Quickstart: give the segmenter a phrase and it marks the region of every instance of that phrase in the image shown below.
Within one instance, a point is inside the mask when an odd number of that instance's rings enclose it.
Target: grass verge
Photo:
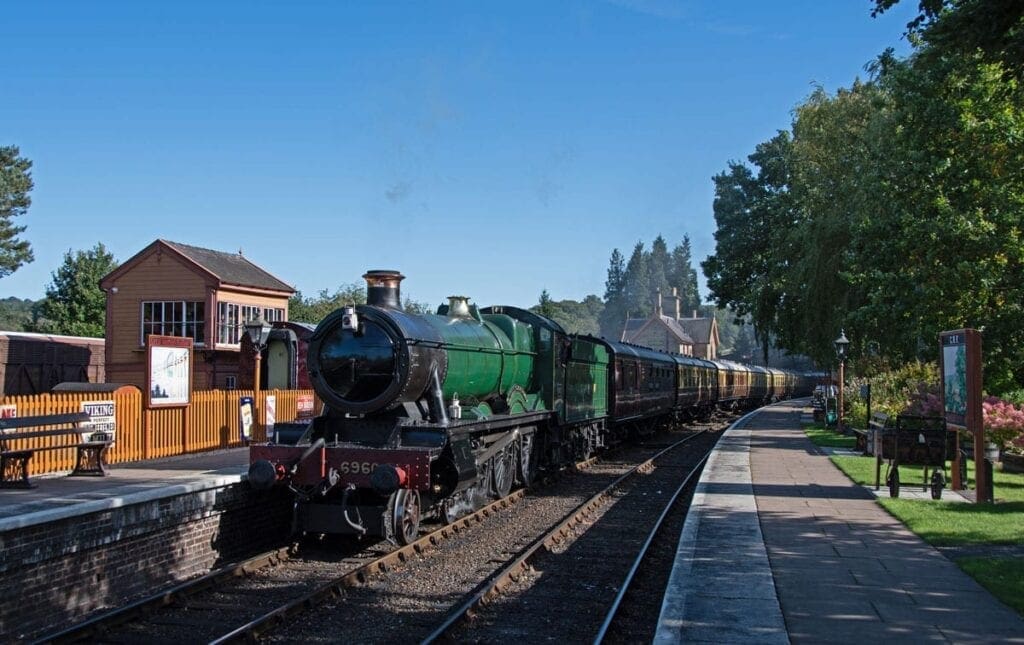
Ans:
[[[958,565],[995,596],[1024,616],[1024,561],[1019,558],[995,558],[971,557],[956,560]]]

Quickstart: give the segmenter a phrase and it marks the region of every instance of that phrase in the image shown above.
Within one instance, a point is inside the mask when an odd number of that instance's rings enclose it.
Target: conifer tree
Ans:
[[[607,272],[606,289],[604,296],[604,307],[600,316],[600,331],[602,336],[612,339],[620,339],[626,317],[625,284],[625,260],[620,252],[616,247],[611,256]]]

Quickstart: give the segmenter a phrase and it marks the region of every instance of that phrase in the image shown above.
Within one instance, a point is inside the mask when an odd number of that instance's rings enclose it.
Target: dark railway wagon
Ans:
[[[3,384],[3,396],[36,394],[49,392],[55,385],[64,382],[77,382],[100,383],[105,382],[105,341],[101,338],[82,337],[16,332],[0,332],[0,378]]]

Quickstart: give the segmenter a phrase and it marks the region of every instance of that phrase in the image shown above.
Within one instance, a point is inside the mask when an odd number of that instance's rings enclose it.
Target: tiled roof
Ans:
[[[627,341],[647,323],[648,319],[627,318],[624,330],[619,340]]]
[[[685,318],[678,321],[681,326],[697,343],[706,344],[710,343],[713,318]]]
[[[668,328],[671,333],[676,336],[679,342],[692,345],[694,341],[673,317],[662,315],[659,317],[653,317],[650,319],[627,319],[621,340],[632,343],[634,339],[650,320],[659,318],[663,325]]]
[[[246,258],[240,253],[227,253],[183,244],[166,240],[160,241],[179,252],[218,278],[224,283],[241,286],[254,287],[294,293],[293,288],[261,268]]]
[[[694,342],[691,337],[679,323],[681,322],[669,316],[662,315],[661,318],[662,322],[679,338],[680,342],[686,343],[692,345]]]

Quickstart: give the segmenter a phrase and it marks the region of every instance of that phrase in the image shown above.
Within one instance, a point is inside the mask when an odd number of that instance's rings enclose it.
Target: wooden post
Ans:
[[[982,398],[981,394],[982,386],[982,362],[981,334],[977,330],[970,329],[965,330],[967,337],[967,387],[968,401],[966,417],[968,431],[974,433],[974,447],[976,474],[976,503],[989,502],[993,501],[988,494],[992,489],[986,465],[985,449],[986,445],[983,421]]]
[[[151,459],[151,444],[152,422],[151,423],[152,410],[143,408],[142,412],[143,424],[142,449],[142,459]]]
[[[258,435],[258,430],[261,426],[260,417],[260,413],[262,406],[260,401],[261,387],[260,379],[261,357],[261,352],[259,346],[254,346],[254,377],[253,418],[253,428],[251,436],[252,440],[256,440]]]
[[[837,421],[837,432],[844,433],[843,422],[843,416],[844,392],[844,365],[845,361],[841,358],[839,366],[839,383],[838,398]]]
[[[963,490],[966,484],[961,477],[961,460],[960,441],[959,430],[955,427],[951,430],[955,435],[955,443],[956,449],[952,461],[952,465],[951,490]]]

